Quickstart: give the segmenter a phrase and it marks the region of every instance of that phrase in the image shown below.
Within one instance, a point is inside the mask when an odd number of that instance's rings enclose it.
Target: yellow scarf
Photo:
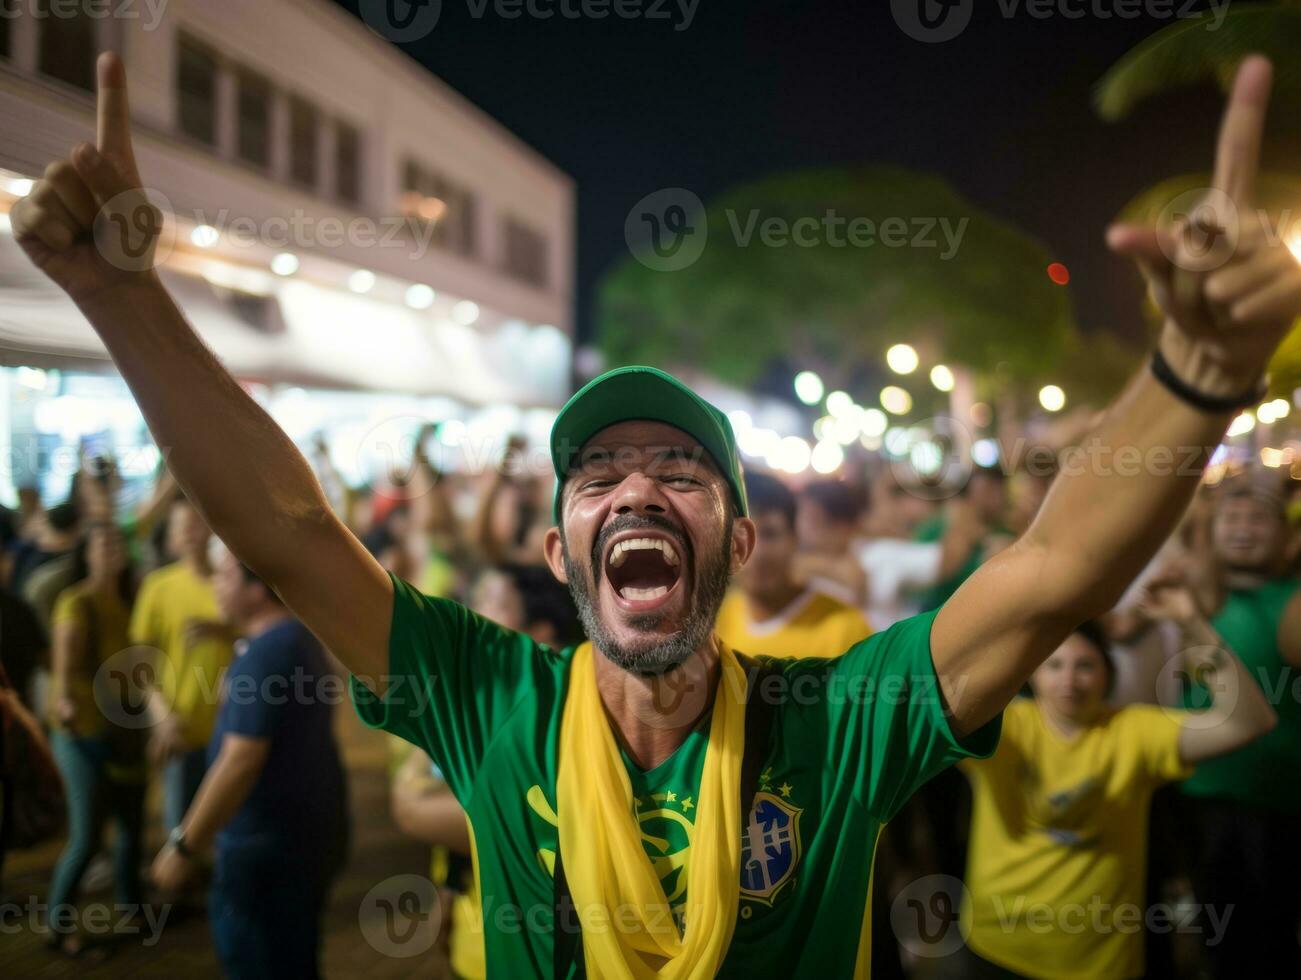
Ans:
[[[658,877],[644,850],[629,777],[597,690],[593,646],[585,642],[574,654],[560,732],[557,792],[560,849],[571,894],[583,928],[583,947],[588,975],[601,980],[702,980],[715,976],[728,949],[737,916],[741,848],[739,786],[745,734],[744,724],[746,676],[734,653],[720,642],[720,677],[715,696],[693,830],[690,837],[684,934],[680,934]]]

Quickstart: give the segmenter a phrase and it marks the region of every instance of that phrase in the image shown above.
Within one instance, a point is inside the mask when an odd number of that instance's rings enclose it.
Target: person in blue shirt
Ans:
[[[317,639],[293,617],[270,588],[227,552],[216,566],[214,584],[221,613],[243,634],[242,650],[226,675],[221,706],[209,750],[209,769],[190,808],[153,864],[153,881],[165,890],[178,890],[195,872],[196,858],[215,844],[210,916],[214,943],[224,975],[234,978],[317,977],[320,921],[332,880],[344,861],[348,832],[346,784],[332,732],[332,706],[338,699],[338,679]]]

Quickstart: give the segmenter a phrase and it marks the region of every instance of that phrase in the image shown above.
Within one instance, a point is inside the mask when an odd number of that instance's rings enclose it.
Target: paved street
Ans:
[[[347,704],[336,710],[336,725],[350,778],[353,842],[349,863],[333,891],[325,925],[326,937],[322,965],[326,978],[446,977],[443,957],[436,950],[412,958],[399,958],[385,953],[385,942],[371,943],[366,935],[376,936],[374,927],[363,934],[362,920],[374,926],[380,911],[364,899],[375,885],[394,875],[426,873],[428,865],[426,849],[401,837],[388,816],[384,737],[363,728]],[[0,976],[7,978],[185,978],[189,980],[220,976],[204,915],[196,914],[166,919],[156,941],[146,947],[147,924],[140,935],[114,943],[110,957],[100,962],[67,959],[48,952],[29,922],[26,908],[44,898],[59,843],[11,856],[2,886],[5,908],[4,927],[0,934]],[[84,905],[112,902],[111,893],[103,889],[82,897]],[[163,837],[155,824],[150,830],[146,852],[151,858]],[[151,795],[151,812],[156,813],[156,800]]]

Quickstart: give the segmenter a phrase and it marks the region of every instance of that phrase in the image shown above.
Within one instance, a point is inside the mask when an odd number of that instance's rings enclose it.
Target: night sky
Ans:
[[[672,19],[501,19],[489,4],[483,17],[474,17],[470,0],[445,0],[438,26],[427,38],[405,47],[409,54],[572,176],[578,184],[578,320],[580,340],[591,335],[594,287],[604,273],[627,254],[622,230],[631,205],[658,188],[681,186],[708,200],[731,185],[778,171],[811,166],[889,163],[941,175],[984,210],[1010,220],[1038,238],[1072,271],[1071,299],[1081,327],[1139,336],[1138,281],[1125,263],[1106,254],[1102,241],[1105,224],[1134,194],[1168,175],[1209,169],[1220,102],[1210,87],[1146,104],[1122,125],[1104,124],[1092,111],[1092,86],[1123,53],[1170,21],[1160,17],[1032,18],[1016,0],[979,0],[972,22],[959,37],[941,44],[918,43],[901,31],[886,0],[700,0],[688,30],[671,0]],[[1114,0],[1062,0],[1072,10],[1114,9]],[[358,0],[340,0],[355,13]]]

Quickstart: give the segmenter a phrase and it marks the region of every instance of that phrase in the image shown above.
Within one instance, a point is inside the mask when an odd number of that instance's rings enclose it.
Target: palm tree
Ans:
[[[1129,115],[1137,105],[1152,96],[1212,80],[1227,92],[1242,57],[1255,51],[1271,57],[1275,66],[1274,119],[1288,118],[1301,104],[1301,0],[1275,0],[1247,5],[1239,1],[1217,13],[1209,12],[1176,21],[1138,45],[1109,70],[1096,87],[1095,101],[1098,112],[1106,121],[1117,121]]]

